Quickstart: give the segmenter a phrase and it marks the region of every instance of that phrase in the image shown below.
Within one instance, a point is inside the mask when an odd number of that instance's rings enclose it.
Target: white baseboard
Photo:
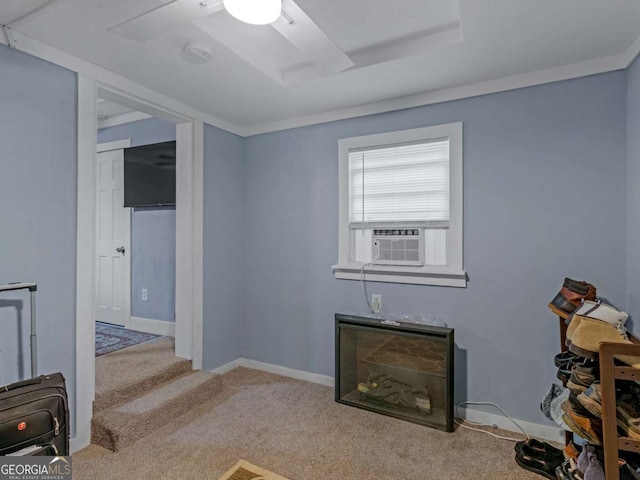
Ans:
[[[522,435],[522,433],[506,416],[461,407],[456,409],[458,415],[467,420],[488,425],[494,425],[501,429],[518,433]],[[517,419],[513,420],[530,436],[556,442],[565,443],[564,431],[558,427],[544,425]]]
[[[74,454],[90,445],[91,437],[91,433],[87,431],[87,433],[74,437],[70,439],[70,454]]]
[[[243,358],[242,357],[210,371],[213,373],[224,374],[238,367],[243,367],[272,373],[296,379],[333,387],[335,383],[333,377],[328,376],[290,368]]]
[[[242,365],[240,365],[240,364],[241,358],[234,360],[211,371],[213,373],[221,375],[226,373]]]
[[[156,335],[175,337],[175,323],[173,322],[150,319],[132,316],[130,319],[129,329]]]
[[[211,371],[214,373],[223,374],[241,366],[247,368],[264,371],[331,387],[335,387],[335,381],[333,377],[290,368],[243,358],[239,358]],[[522,434],[519,429],[506,417],[500,415],[467,408],[458,408],[457,413],[467,420],[488,425],[495,425],[501,429]],[[557,442],[564,443],[564,431],[560,428],[517,419],[513,419],[531,436]]]

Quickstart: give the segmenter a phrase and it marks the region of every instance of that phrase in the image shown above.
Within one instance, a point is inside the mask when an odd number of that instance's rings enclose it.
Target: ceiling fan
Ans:
[[[226,10],[229,14],[246,23],[257,25],[270,25],[318,70],[324,73],[335,73],[352,67],[354,63],[350,59],[293,0],[172,0],[161,6],[109,28],[109,31],[135,41],[146,42],[189,24],[194,23],[209,35],[246,58],[245,52],[241,52],[244,40],[235,38],[233,32],[208,27],[201,22],[212,19],[214,15]],[[280,73],[276,73],[275,77],[280,78]]]

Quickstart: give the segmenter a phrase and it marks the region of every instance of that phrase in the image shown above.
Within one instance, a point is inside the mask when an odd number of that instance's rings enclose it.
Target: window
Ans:
[[[462,123],[444,125],[339,140],[340,207],[339,216],[339,262],[333,267],[336,278],[359,280],[365,271],[367,280],[376,281],[464,287],[467,283],[462,261]]]

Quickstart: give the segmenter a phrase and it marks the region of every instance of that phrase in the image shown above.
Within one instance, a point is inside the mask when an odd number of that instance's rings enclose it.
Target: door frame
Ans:
[[[131,228],[132,208],[124,206],[125,210],[125,219],[129,224],[129,228],[128,243],[124,244],[125,250],[125,264],[124,307],[124,313],[123,324],[124,328],[131,328],[131,322],[132,303],[131,286],[132,262],[131,237]],[[108,142],[97,144],[96,151],[97,154],[116,150],[122,150],[131,147],[131,139],[124,139],[118,141]],[[95,239],[97,239],[99,226],[96,220],[96,226]],[[97,273],[97,263],[95,267]],[[99,256],[95,255],[96,260]],[[96,160],[97,163],[97,155]]]
[[[77,190],[76,281],[76,386],[75,390],[76,412],[75,436],[72,451],[89,445],[93,402],[95,395],[95,261],[96,183],[97,111],[96,104],[98,96],[169,121],[177,125],[176,226],[176,355],[192,360],[193,369],[202,369],[203,339],[203,150],[204,125],[202,121],[174,111],[168,106],[138,97],[78,73],[77,93],[78,125]]]

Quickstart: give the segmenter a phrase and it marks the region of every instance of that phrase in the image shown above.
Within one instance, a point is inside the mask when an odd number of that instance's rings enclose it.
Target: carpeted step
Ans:
[[[141,344],[101,356],[96,359],[96,394],[93,406],[94,414],[116,405],[124,403],[144,394],[156,387],[192,371],[192,362],[174,356],[174,338],[163,338],[159,340]]]
[[[173,419],[187,412],[192,408],[210,399],[222,390],[221,376],[201,371],[196,371],[178,378],[163,386],[131,401],[100,412],[94,415],[92,426],[92,443],[117,452],[127,446],[146,436],[167,423],[169,419]]]

